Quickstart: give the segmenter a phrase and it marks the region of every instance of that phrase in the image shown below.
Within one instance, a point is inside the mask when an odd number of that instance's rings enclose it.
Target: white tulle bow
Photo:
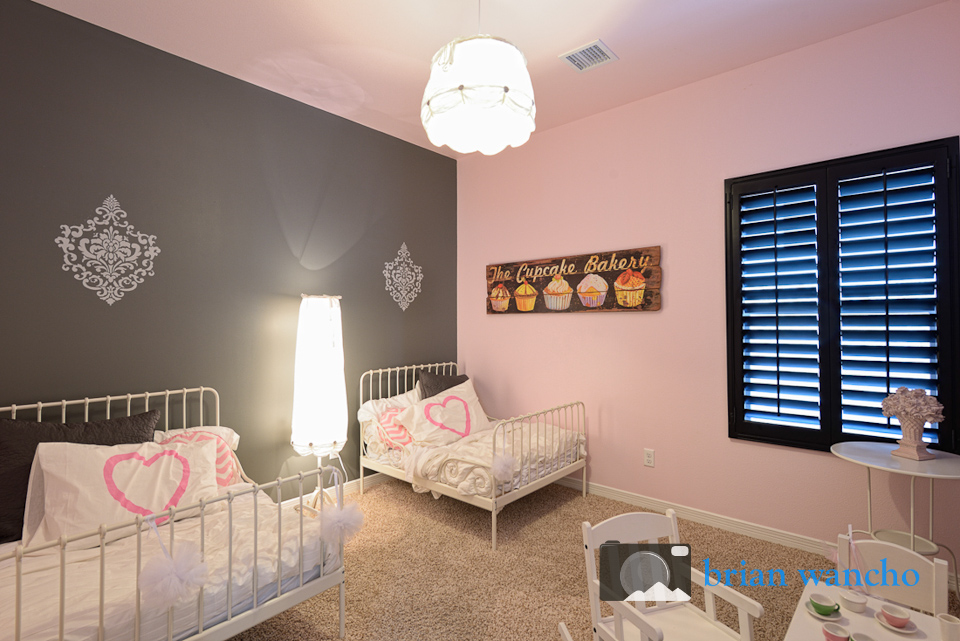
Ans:
[[[515,457],[508,453],[498,454],[494,456],[491,467],[491,472],[496,480],[502,482],[506,482],[513,479],[517,461]]]
[[[162,554],[150,558],[142,568],[138,581],[145,603],[165,610],[180,601],[195,594],[206,583],[208,570],[198,546],[189,540],[177,544],[172,557],[163,542],[152,518],[150,524],[159,541]]]
[[[345,542],[351,538],[362,528],[364,516],[357,503],[350,503],[339,509],[324,509],[322,517],[321,537],[325,543],[333,545],[339,543],[341,535]]]

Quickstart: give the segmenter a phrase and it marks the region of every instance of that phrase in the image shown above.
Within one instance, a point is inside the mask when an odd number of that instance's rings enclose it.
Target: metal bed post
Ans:
[[[175,518],[176,506],[171,506],[168,510],[168,515],[167,524],[169,528],[169,546],[168,551],[171,556],[174,554],[175,536]],[[174,634],[174,609],[172,605],[167,612],[167,637],[168,641],[172,641]]]
[[[577,461],[581,459],[581,454],[580,441],[585,440],[585,407],[581,404],[577,410],[575,410],[578,416],[577,425],[577,429],[579,436],[576,445],[575,456]],[[587,471],[585,463],[582,469],[582,497],[586,499],[587,491]]]
[[[200,505],[200,553],[202,562],[206,562],[206,546],[205,542],[206,528],[205,522],[206,500],[201,498]],[[204,586],[200,586],[198,593],[198,631],[202,633],[204,629],[205,622],[204,607]],[[256,565],[254,571],[254,577],[256,577]],[[256,527],[254,533],[256,536]]]
[[[59,611],[58,632],[58,639],[64,639],[65,629],[65,609],[66,597],[65,593],[66,587],[66,549],[67,541],[66,536],[62,535],[59,539],[60,569]]]
[[[20,641],[21,637],[22,596],[21,592],[22,586],[22,578],[23,544],[16,546],[15,553],[15,608],[14,637],[16,641]],[[62,593],[63,583],[61,580],[61,639],[62,637],[63,603]]]
[[[365,444],[363,443],[362,434],[361,435],[360,451],[361,453],[361,462],[359,466],[359,492],[362,497],[364,493],[364,467],[362,463],[362,458],[365,453]]]
[[[339,544],[340,573],[339,592],[339,628],[340,638],[344,638],[345,634],[345,580],[344,557],[344,540],[341,533]],[[340,472],[336,468],[332,468],[331,477],[335,485],[335,504],[338,509],[343,509],[344,505],[344,489],[340,477]],[[322,487],[322,474],[319,481]]]
[[[141,608],[141,592],[138,578],[141,572],[142,566],[142,539],[143,531],[142,527],[143,521],[143,515],[137,515],[135,523],[137,529],[136,564],[135,597],[134,636],[134,641],[140,641],[142,619]]]

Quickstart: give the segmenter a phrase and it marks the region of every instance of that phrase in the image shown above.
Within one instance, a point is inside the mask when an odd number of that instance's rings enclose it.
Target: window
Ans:
[[[821,450],[846,440],[895,440],[901,437],[898,420],[881,415],[881,400],[899,387],[924,388],[944,405],[945,422],[928,426],[923,438],[936,448],[957,452],[956,381],[958,293],[955,286],[960,262],[956,177],[958,138],[953,138],[726,181],[729,436]]]

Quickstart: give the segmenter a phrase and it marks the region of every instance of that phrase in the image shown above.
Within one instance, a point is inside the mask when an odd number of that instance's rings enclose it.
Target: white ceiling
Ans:
[[[527,57],[537,104],[537,131],[542,131],[649,96],[942,2],[936,0],[589,0],[369,0],[36,0],[40,3],[160,49],[432,150],[419,122],[420,104],[433,53],[453,38],[482,32],[505,38],[519,47]],[[621,60],[580,74],[557,57],[600,37]],[[445,147],[440,152],[452,157],[458,156]]]

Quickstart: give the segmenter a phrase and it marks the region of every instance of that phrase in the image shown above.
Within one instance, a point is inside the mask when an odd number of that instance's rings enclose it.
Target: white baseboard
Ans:
[[[836,545],[818,539],[781,530],[706,511],[677,504],[594,483],[588,481],[588,493],[663,513],[667,509],[674,509],[678,517],[688,520],[789,547],[823,555]],[[556,482],[561,485],[581,490],[581,481],[570,476]]]
[[[836,549],[836,543],[824,541],[814,538],[730,517],[653,498],[595,483],[588,482],[587,487],[588,493],[659,512],[663,512],[671,508],[675,510],[678,517],[724,530],[792,548],[822,555]],[[390,480],[389,476],[379,473],[364,475],[364,488],[372,487]],[[579,473],[577,477],[565,477],[555,483],[581,492],[582,484]],[[344,495],[358,493],[360,485],[358,479],[344,484]],[[958,591],[956,575],[951,573],[949,577],[950,588],[954,591]]]
[[[364,475],[364,490],[390,480],[391,477],[381,473],[378,472],[374,473],[368,473]],[[344,496],[349,495],[360,492],[360,479],[356,479],[343,484]]]

